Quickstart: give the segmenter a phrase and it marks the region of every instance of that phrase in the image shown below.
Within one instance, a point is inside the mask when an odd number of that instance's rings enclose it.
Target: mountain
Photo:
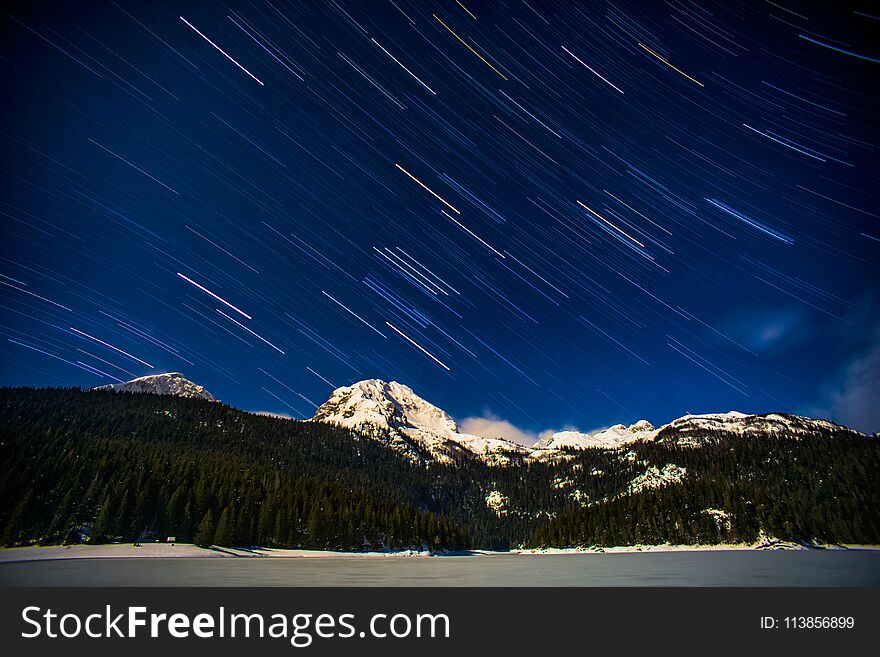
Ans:
[[[692,447],[700,445],[700,437],[713,432],[722,431],[746,437],[752,436],[775,435],[806,436],[814,434],[853,431],[830,421],[789,414],[774,413],[750,415],[734,411],[721,414],[686,415],[669,423],[656,432],[655,437],[660,438],[662,434],[667,438],[674,433],[679,445]]]
[[[647,544],[754,543],[768,537],[808,543],[880,543],[880,436],[867,436],[827,421],[780,414],[748,415],[737,413],[686,416],[655,430],[644,423],[558,438],[554,448],[525,450],[514,445],[503,467],[497,458],[483,459],[449,416],[397,384],[374,382],[347,387],[322,413],[352,422],[353,430],[322,421],[304,421],[260,416],[205,399],[153,394],[116,394],[109,390],[0,388],[0,544],[135,541],[175,536],[182,542],[351,550],[426,547],[431,549],[599,546]],[[571,447],[598,437],[599,447]],[[434,457],[427,447],[436,447],[449,461]],[[396,436],[405,448],[388,449]]]
[[[380,441],[413,460],[433,460],[443,463],[451,463],[462,457],[476,456],[489,463],[499,465],[509,464],[512,457],[528,455],[532,450],[507,440],[487,438],[459,432],[456,421],[444,411],[415,394],[411,388],[400,383],[370,379],[334,390],[327,402],[320,406],[311,420],[347,428]]]
[[[745,437],[771,435],[806,436],[846,429],[829,421],[787,414],[750,415],[734,411],[712,414],[687,415],[656,428],[645,419],[628,426],[619,424],[595,432],[561,431],[541,439],[531,446],[524,446],[502,438],[487,438],[461,432],[455,420],[446,412],[417,395],[410,387],[397,382],[368,379],[334,390],[326,402],[319,407],[310,421],[328,424],[351,430],[359,438],[371,439],[416,463],[460,464],[464,460],[477,460],[492,466],[510,466],[520,462],[565,461],[584,449],[625,450],[636,444],[662,439],[682,447],[700,447],[712,433],[721,432]],[[125,383],[102,386],[94,390],[111,390],[119,392],[137,392],[217,401],[204,387],[175,372],[141,377]]]
[[[429,493],[437,478],[374,441],[357,441],[349,431],[321,424],[256,415],[205,399],[153,394],[118,394],[110,390],[0,388],[0,507],[0,544],[137,541],[169,536],[197,544],[285,546],[318,549],[401,549],[413,546],[459,550],[471,543],[465,531],[449,517],[447,504],[463,508],[469,482],[454,469],[458,483],[449,480],[443,501]]]
[[[652,439],[658,431],[646,420],[641,420],[628,427],[622,424],[615,425],[592,434],[573,431],[558,432],[540,440],[533,445],[533,449],[539,453],[549,454],[554,451],[590,448],[594,447],[599,448],[612,449],[620,447],[633,442]]]
[[[372,379],[334,390],[327,401],[319,407],[311,420],[350,429],[360,436],[376,440],[413,461],[422,462],[459,463],[462,459],[475,458],[493,466],[507,466],[523,461],[527,462],[570,459],[573,454],[585,449],[624,450],[635,444],[655,441],[661,437],[682,447],[697,447],[718,432],[743,436],[783,435],[802,436],[831,433],[846,429],[828,421],[787,414],[750,415],[734,411],[712,414],[686,415],[656,429],[648,420],[641,420],[629,426],[619,424],[592,433],[561,431],[541,439],[531,446],[524,446],[502,438],[486,438],[460,432],[455,421],[449,414],[425,400],[404,384]]]
[[[187,379],[179,372],[169,373],[140,377],[124,383],[106,385],[95,388],[95,390],[112,390],[118,392],[126,392],[147,393],[159,395],[170,395],[188,398],[195,398],[216,401],[213,395],[203,387]]]

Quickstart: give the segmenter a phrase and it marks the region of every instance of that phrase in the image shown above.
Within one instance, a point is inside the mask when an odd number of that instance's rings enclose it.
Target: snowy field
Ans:
[[[67,559],[124,558],[208,558],[259,557],[290,558],[297,557],[320,558],[355,558],[419,556],[429,556],[428,552],[395,552],[391,553],[375,552],[364,553],[260,548],[223,548],[219,547],[203,548],[190,544],[143,543],[136,547],[130,544],[51,546],[41,546],[0,549],[0,562],[29,561]]]
[[[0,549],[0,563],[67,559],[128,558],[297,558],[320,559],[371,559],[436,558],[445,556],[422,551],[376,552],[349,552],[258,548],[203,548],[190,544],[142,543],[136,547],[132,544],[40,546]],[[745,551],[769,549],[802,550],[810,549],[799,545],[778,541],[751,545],[657,545],[586,548],[515,550],[500,552],[477,550],[461,553],[452,553],[448,556],[494,557],[501,556],[580,555],[626,553],[691,552]],[[880,550],[880,546],[834,546],[828,549]]]
[[[153,545],[136,548],[129,545],[15,548],[1,552],[0,587],[37,586],[108,586],[112,587],[163,586],[337,586],[464,587],[503,586],[557,587],[586,586],[701,586],[818,586],[853,587],[880,586],[880,549],[811,549],[789,550],[723,549],[641,548],[630,548],[603,554],[580,551],[557,551],[541,553],[472,553],[434,557],[419,552],[359,554],[286,550],[224,551],[204,550],[187,545]]]

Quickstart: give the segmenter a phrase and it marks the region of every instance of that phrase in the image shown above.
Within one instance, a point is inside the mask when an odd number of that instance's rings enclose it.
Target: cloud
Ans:
[[[817,408],[811,409],[812,413],[826,417],[863,432],[872,433],[880,431],[880,358],[880,331],[877,331],[872,345],[847,363],[827,388],[823,396],[824,400]]]
[[[755,307],[747,309],[738,309],[735,315],[726,321],[725,332],[745,348],[757,352],[771,352],[778,355],[788,352],[802,344],[809,336],[808,316],[802,309],[795,307]]]
[[[547,429],[537,432],[519,428],[510,422],[502,419],[490,413],[486,413],[483,417],[471,417],[465,418],[458,423],[461,432],[487,438],[502,438],[526,446],[531,446],[539,440],[550,436],[561,430],[557,429]],[[567,426],[562,430],[573,431],[579,431],[575,426]]]
[[[458,423],[462,432],[486,438],[502,438],[526,446],[530,446],[538,440],[538,434],[518,428],[508,421],[493,416],[488,417],[471,417],[465,418]]]
[[[557,431],[553,429],[547,429],[540,432],[537,437],[537,440],[542,440],[551,438],[553,434],[557,433]],[[568,430],[570,429],[565,429]]]

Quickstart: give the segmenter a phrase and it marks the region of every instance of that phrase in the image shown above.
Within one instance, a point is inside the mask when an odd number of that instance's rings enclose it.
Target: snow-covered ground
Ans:
[[[141,543],[137,548],[130,544],[51,546],[37,546],[0,549],[0,562],[67,559],[117,558],[200,558],[265,557],[282,558],[286,557],[319,558],[373,558],[396,557],[429,556],[429,551],[365,552],[361,553],[353,552],[261,548],[225,548],[219,547],[203,548],[190,544]]]
[[[227,556],[217,552],[203,549],[191,544],[146,543],[136,547],[130,544],[48,546],[38,546],[0,549],[0,562],[34,560],[93,558],[162,557],[200,557]]]
[[[25,547],[0,549],[0,563],[68,559],[130,558],[254,558],[362,559],[421,558],[444,556],[416,550],[392,552],[351,552],[256,548],[200,548],[191,544],[170,544],[148,543],[135,547],[131,544],[87,545]],[[756,544],[686,545],[655,545],[572,548],[525,549],[500,552],[481,550],[453,553],[458,559],[462,556],[485,557],[509,555],[536,556],[555,554],[574,555],[613,553],[715,551],[776,549],[806,550],[805,546],[779,541],[769,541]],[[880,550],[880,545],[844,545],[840,546],[828,546],[828,549],[847,549]]]

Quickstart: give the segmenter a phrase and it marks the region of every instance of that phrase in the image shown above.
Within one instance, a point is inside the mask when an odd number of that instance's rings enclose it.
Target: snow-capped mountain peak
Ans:
[[[846,430],[832,422],[793,415],[776,413],[753,415],[732,411],[726,413],[688,414],[656,428],[646,420],[640,420],[630,425],[618,424],[588,433],[572,430],[560,431],[541,439],[529,447],[501,438],[489,438],[460,432],[457,423],[448,413],[417,395],[410,387],[397,382],[368,379],[334,390],[327,401],[319,407],[310,421],[328,423],[352,430],[357,439],[373,439],[417,462],[454,463],[465,458],[477,458],[490,465],[507,465],[521,459],[544,461],[570,458],[579,450],[591,448],[627,451],[633,443],[650,441],[673,442],[680,447],[698,447],[716,440],[719,435],[760,436],[773,435],[806,436]],[[187,379],[179,372],[140,377],[124,383],[105,385],[94,389],[169,395],[217,401],[205,388]]]
[[[328,423],[347,428],[364,437],[377,440],[416,461],[435,461],[450,463],[461,457],[475,457],[493,465],[505,465],[517,458],[540,460],[567,458],[577,450],[592,448],[612,450],[627,449],[634,443],[657,440],[675,440],[683,446],[697,446],[708,440],[717,432],[750,435],[784,432],[804,435],[834,427],[825,421],[782,414],[749,415],[735,411],[684,416],[656,428],[644,418],[630,425],[618,424],[588,433],[570,430],[557,432],[528,447],[500,438],[487,438],[460,432],[455,420],[446,412],[417,395],[411,388],[401,383],[370,379],[334,390],[327,402],[319,407],[311,421]]]
[[[124,383],[104,385],[93,389],[98,390],[112,390],[118,392],[136,392],[160,395],[170,395],[191,398],[198,398],[213,401],[217,401],[214,396],[203,387],[187,379],[180,372],[143,376]]]
[[[376,379],[369,379],[334,390],[327,402],[320,406],[312,419],[316,421],[326,421],[352,427],[364,424],[371,424],[386,429],[408,427],[443,432],[457,432],[457,426],[454,420],[444,411],[426,401],[414,393],[412,389],[395,381],[387,382]]]
[[[533,446],[535,450],[561,450],[580,449],[592,447],[611,449],[619,447],[629,443],[653,438],[657,431],[647,420],[641,420],[627,427],[621,423],[593,433],[585,433],[574,431],[564,431],[555,433],[540,440]]]
[[[477,456],[491,463],[498,464],[509,462],[510,456],[516,454],[526,455],[529,451],[526,447],[501,439],[485,438],[459,432],[456,422],[449,414],[420,397],[409,387],[400,383],[369,379],[334,390],[329,399],[318,408],[312,420],[345,427],[379,440],[388,442],[389,446],[416,459],[423,459],[422,451],[427,451],[435,460],[449,463],[454,455]]]
[[[804,436],[825,433],[833,433],[843,430],[841,426],[823,419],[816,419],[798,415],[775,413],[752,415],[731,411],[726,413],[689,415],[677,419],[664,426],[657,433],[657,440],[677,442],[681,446],[695,447],[702,444],[718,432],[746,437],[774,435]]]

